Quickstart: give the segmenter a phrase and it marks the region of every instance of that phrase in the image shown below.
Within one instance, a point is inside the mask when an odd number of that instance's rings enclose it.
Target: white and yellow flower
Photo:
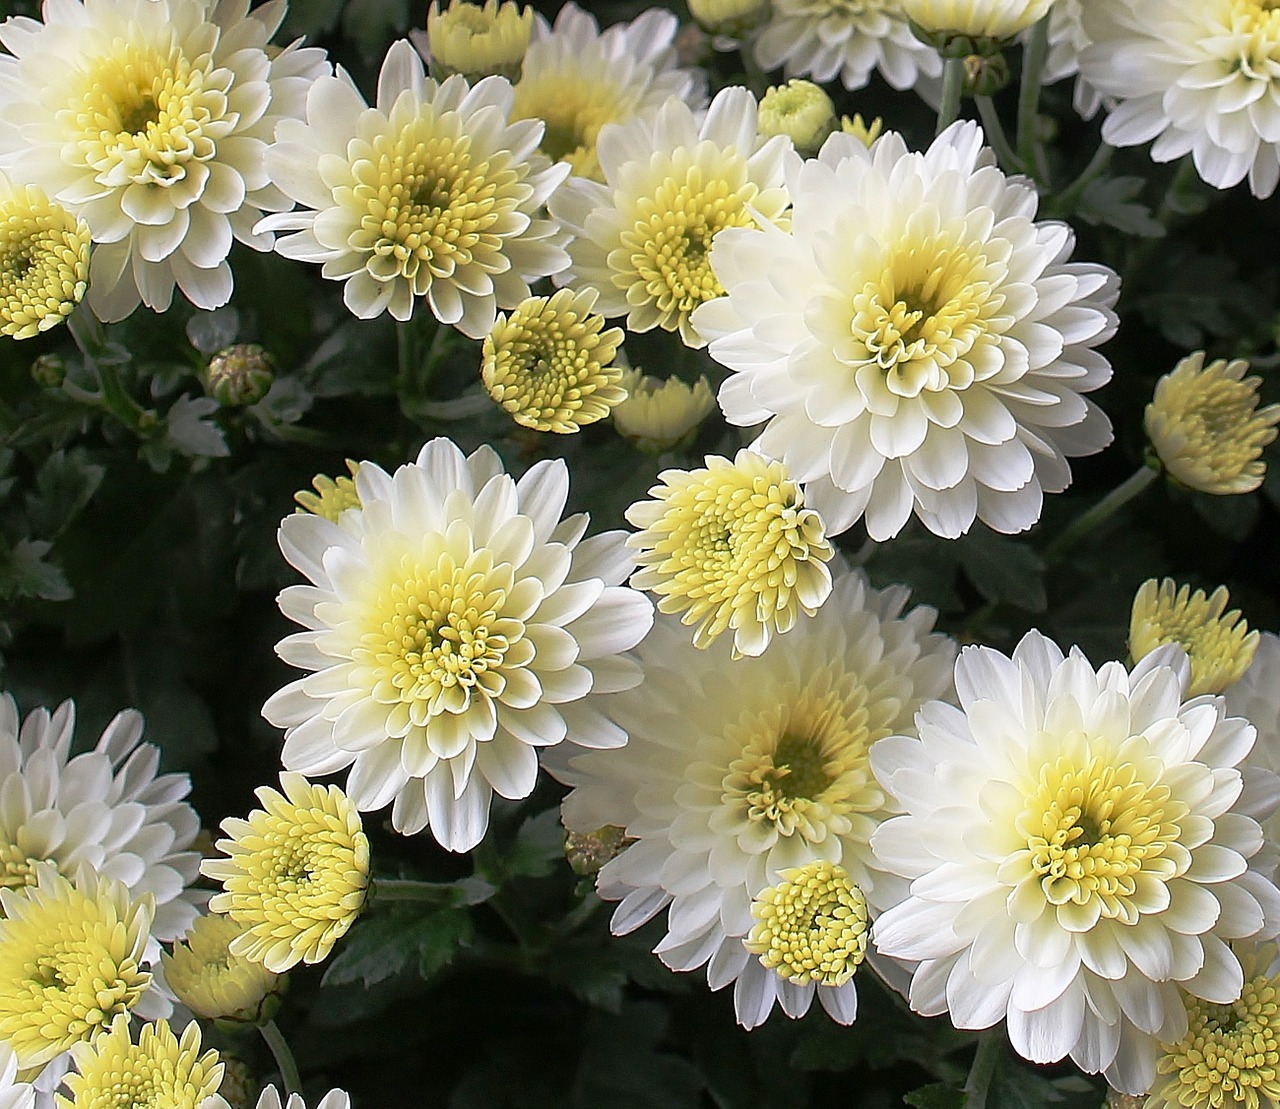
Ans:
[[[301,1095],[293,1093],[282,1103],[279,1093],[274,1085],[268,1085],[262,1092],[255,1109],[307,1109]],[[314,1109],[351,1109],[350,1096],[341,1089],[332,1089],[315,1104]]]
[[[166,984],[178,1000],[198,1017],[255,1023],[270,1015],[268,1004],[281,987],[281,976],[263,965],[231,951],[232,944],[248,931],[248,927],[225,915],[210,913],[198,917],[186,935],[173,944],[172,953],[162,955]]]
[[[899,134],[887,132],[868,148],[852,134],[833,134],[815,160],[788,159],[787,183],[793,203],[790,235],[773,228],[727,228],[711,247],[710,264],[727,294],[694,310],[692,324],[710,342],[709,353],[734,372],[720,389],[719,402],[730,424],[765,426],[752,448],[784,462],[834,535],[864,516],[868,533],[878,541],[897,535],[914,512],[935,534],[954,539],[979,519],[1003,533],[1026,530],[1039,519],[1044,493],[1060,491],[1072,480],[1067,458],[1099,451],[1112,439],[1109,421],[1084,395],[1110,379],[1110,364],[1094,349],[1114,332],[1118,277],[1105,266],[1069,261],[1074,235],[1063,223],[1034,221],[1037,193],[1025,179],[1004,177],[974,124],[960,123],[943,132],[924,153],[909,152]],[[761,281],[761,274],[786,274],[786,281]]]
[[[0,23],[0,41],[10,53],[0,55],[0,159],[14,178],[35,185],[88,224],[94,241],[88,297],[95,314],[110,321],[126,317],[140,302],[161,312],[169,307],[175,286],[198,308],[212,309],[228,302],[233,280],[227,259],[233,238],[259,249],[270,249],[272,238],[253,229],[263,212],[284,210],[292,203],[267,177],[262,158],[278,121],[299,115],[308,84],[329,68],[321,50],[292,47],[268,53],[268,43],[286,13],[285,3],[270,3],[249,11],[249,0],[122,0],[112,3],[46,3],[43,23],[17,18]]]
[[[521,7],[512,0],[486,0],[482,5],[461,0],[451,0],[442,12],[439,0],[433,0],[428,15],[426,35],[411,31],[411,37],[427,59],[432,76],[439,81],[457,73],[474,82],[491,75],[501,75],[514,82],[519,78],[523,58],[530,42],[533,29],[534,11],[532,7]]]
[[[608,317],[625,316],[627,330],[641,333],[658,327],[678,333],[687,345],[698,348],[706,344],[689,318],[696,307],[723,294],[723,289],[707,258],[714,240],[728,228],[784,223],[790,202],[783,178],[783,158],[792,145],[784,135],[763,140],[758,134],[757,103],[748,90],[732,86],[717,94],[704,118],[677,99],[669,99],[656,115],[604,130],[597,147],[605,182],[573,178],[551,199],[551,212],[573,236],[569,246],[571,268],[552,279],[575,289],[594,288],[601,292],[597,310]]]
[[[1069,1056],[1087,1073],[1103,1072],[1118,1090],[1139,1095],[1152,1086],[1159,1043],[1178,1042],[1189,1028],[1181,991],[1218,1006],[1239,999],[1244,972],[1227,942],[1280,931],[1280,890],[1250,866],[1263,841],[1257,818],[1275,807],[1278,783],[1249,797],[1239,767],[1255,741],[1255,729],[1244,719],[1227,716],[1221,698],[1185,698],[1190,671],[1185,654],[1171,646],[1146,657],[1130,671],[1114,661],[1096,671],[1077,650],[1068,655],[1037,632],[1030,632],[1009,657],[987,647],[965,648],[955,666],[960,705],[926,704],[917,717],[919,736],[886,738],[870,754],[876,778],[907,812],[882,824],[871,840],[877,861],[911,884],[909,896],[876,919],[872,939],[881,955],[916,963],[908,998],[922,1015],[947,1014],[958,1029],[987,1028],[1005,1019],[1012,1046],[1023,1057],[1042,1064]]]
[[[703,374],[693,386],[676,377],[660,379],[644,373],[637,368],[626,371],[619,384],[628,396],[612,410],[613,423],[618,433],[645,451],[658,453],[676,448],[690,438],[698,426],[717,406],[707,378]]]
[[[530,283],[562,269],[568,262],[555,224],[537,214],[569,170],[551,164],[536,150],[543,128],[534,122],[511,122],[512,87],[504,77],[488,77],[471,86],[457,74],[440,83],[425,76],[422,61],[407,41],[393,43],[380,70],[376,106],[370,107],[345,72],[314,81],[307,96],[305,120],[284,120],[266,157],[267,170],[300,210],[262,219],[259,230],[287,232],[274,245],[283,256],[321,264],[324,277],[344,282],[344,303],[360,319],[388,313],[403,322],[423,299],[436,319],[478,339],[492,328],[498,308],[511,308],[530,295]]]
[[[921,606],[904,613],[906,589],[872,590],[859,570],[838,575],[829,602],[758,657],[733,660],[724,638],[699,651],[675,620],[662,617],[637,651],[646,676],[642,686],[609,699],[608,711],[631,735],[625,748],[578,755],[556,771],[574,789],[562,806],[566,828],[585,833],[616,824],[626,831],[625,849],[600,870],[596,883],[601,896],[619,903],[611,920],[614,933],[629,933],[666,909],[666,933],[654,950],[671,969],[689,971],[705,965],[712,990],[733,984],[737,1018],[748,1029],[764,1022],[777,1002],[790,1017],[802,1016],[816,997],[835,1019],[846,1024],[856,1017],[856,967],[866,947],[860,899],[874,910],[900,900],[906,885],[885,871],[870,849],[871,833],[896,810],[872,775],[867,753],[876,739],[910,728],[920,703],[949,693],[954,646],[931,630],[936,613]],[[816,932],[809,956],[801,950],[801,918],[812,908]]]
[[[394,828],[409,835],[427,827],[450,850],[467,851],[484,837],[492,794],[519,799],[533,791],[540,749],[567,741],[586,746],[617,746],[626,734],[600,714],[589,695],[627,689],[641,680],[638,666],[620,655],[644,637],[653,617],[649,600],[621,584],[633,567],[619,531],[583,539],[587,516],[561,518],[568,492],[568,471],[561,460],[538,462],[517,482],[504,472],[497,454],[484,446],[468,457],[447,439],[436,439],[391,476],[373,463],[361,463],[354,478],[361,508],[344,512],[337,523],[309,513],[285,517],[279,540],[286,557],[312,584],[288,587],[279,598],[284,613],[307,629],[284,638],[276,650],[286,662],[312,672],[271,696],[262,712],[286,732],[282,763],[289,769],[320,776],[351,766],[346,789],[358,809],[370,811],[391,803]]]

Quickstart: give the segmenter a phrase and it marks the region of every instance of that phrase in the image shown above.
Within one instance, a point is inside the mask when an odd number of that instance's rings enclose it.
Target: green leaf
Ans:
[[[35,490],[28,493],[26,499],[27,516],[32,534],[51,540],[58,538],[86,506],[101,483],[106,471],[103,466],[90,463],[84,450],[78,449],[70,452],[56,451],[48,457],[37,472]]]
[[[506,873],[510,876],[535,878],[545,876],[564,863],[564,842],[565,834],[558,808],[554,807],[525,820],[518,830],[514,844],[503,860]]]
[[[0,597],[25,597],[57,602],[70,599],[73,593],[61,568],[44,559],[52,544],[46,541],[22,539],[15,544],[9,553],[7,565],[0,566]]]
[[[1009,603],[1030,612],[1042,612],[1048,607],[1044,579],[1045,568],[1041,559],[1028,543],[999,536],[981,527],[958,541],[960,561],[974,586],[988,601]]]
[[[660,1049],[658,1045],[666,1030],[666,1017],[662,1006],[649,1002],[627,1004],[618,1015],[598,1015],[590,1021],[586,1030],[586,1049],[575,1083],[570,1109],[699,1109],[701,1092],[706,1084],[697,1070],[686,1058]]]
[[[459,948],[470,943],[475,930],[468,912],[456,909],[443,909],[424,913],[421,905],[399,905],[374,913],[355,924],[338,955],[330,962],[322,981],[325,986],[339,986],[359,982],[368,987],[400,973],[412,964],[423,978],[432,977],[451,962]]]
[[[953,1087],[942,1084],[933,1084],[916,1089],[906,1094],[903,1099],[904,1103],[917,1109],[962,1109],[966,1098],[963,1092]]]
[[[1085,221],[1093,225],[1109,226],[1131,235],[1148,238],[1160,238],[1167,233],[1165,227],[1153,217],[1149,208],[1135,199],[1145,186],[1145,179],[1133,176],[1096,179],[1086,187],[1076,212]]]

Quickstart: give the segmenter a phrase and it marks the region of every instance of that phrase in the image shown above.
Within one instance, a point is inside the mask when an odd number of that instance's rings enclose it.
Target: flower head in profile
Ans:
[[[51,202],[43,190],[33,186],[16,186],[0,172],[0,335],[25,340],[62,322],[83,298],[87,285],[91,240],[88,225],[57,203]]]
[[[530,42],[535,12],[532,7],[521,8],[512,0],[486,0],[482,5],[460,0],[451,0],[442,12],[439,0],[433,0],[429,10],[426,35],[411,32],[411,38],[428,62],[431,74],[438,81],[459,73],[472,83],[490,75],[500,75],[514,82],[519,78],[523,58]]]
[[[1080,73],[1080,57],[1090,42],[1083,25],[1083,12],[1084,0],[1054,0],[1049,15],[1048,52],[1044,63],[1043,80],[1046,85],[1071,77],[1076,78],[1073,90],[1073,107],[1083,119],[1093,119],[1103,102],[1098,92]],[[1034,29],[1029,27],[1020,37],[1025,47]]]
[[[719,92],[703,118],[678,99],[669,99],[656,115],[605,130],[597,147],[605,183],[573,177],[551,200],[551,212],[573,236],[569,245],[572,267],[553,278],[558,284],[600,290],[599,311],[610,317],[626,315],[627,330],[640,333],[658,327],[678,333],[687,346],[706,345],[689,318],[696,307],[724,293],[707,257],[714,240],[727,229],[785,222],[789,199],[783,180],[783,156],[792,146],[784,135],[763,140],[758,134],[756,101],[748,90],[732,86]]]
[[[1158,458],[1170,476],[1183,485],[1201,492],[1222,495],[1250,492],[1260,486],[1266,471],[1261,451],[1276,438],[1280,414],[1280,403],[1259,408],[1259,376],[1244,377],[1250,366],[1246,360],[1217,360],[1204,365],[1205,352],[1196,352],[1182,359],[1174,370],[1161,377],[1145,413],[1145,429]]]
[[[1143,659],[1131,671],[1114,661],[1095,670],[1077,650],[1068,655],[1037,632],[1029,632],[1009,657],[987,647],[966,647],[955,666],[960,707],[928,703],[918,715],[919,736],[886,738],[870,754],[876,778],[907,812],[882,823],[871,841],[877,860],[910,884],[909,895],[877,918],[872,937],[880,955],[915,963],[909,997],[913,1009],[928,1016],[946,1012],[957,1028],[986,1028],[1004,1019],[1014,1050],[1036,1063],[1071,1057],[1086,1073],[1104,1072],[1113,1088],[1143,1094],[1153,1083],[1158,1044],[1178,1042],[1188,1031],[1183,992],[1211,1005],[1230,1005],[1241,996],[1243,968],[1227,942],[1280,931],[1280,891],[1250,865],[1263,840],[1256,816],[1276,807],[1277,782],[1250,799],[1239,766],[1254,743],[1255,731],[1246,720],[1227,716],[1220,698],[1185,698],[1190,669],[1181,650],[1170,646]]]
[[[346,790],[359,810],[376,810],[393,801],[392,825],[409,835],[429,826],[436,839],[451,850],[468,851],[484,837],[492,794],[520,800],[534,789],[539,749],[568,741],[586,746],[617,746],[626,736],[593,706],[593,695],[628,688],[640,680],[640,668],[621,655],[642,639],[652,622],[652,606],[642,594],[621,585],[634,566],[617,531],[583,539],[588,517],[561,518],[568,493],[568,470],[561,460],[536,463],[518,482],[504,472],[497,454],[485,446],[468,457],[446,438],[426,443],[416,461],[389,474],[370,462],[361,463],[355,478],[361,509],[343,513],[338,523],[308,513],[284,518],[279,533],[286,558],[311,580],[281,593],[281,610],[306,629],[285,638],[276,649],[286,661],[310,672],[270,697],[262,712],[285,731],[284,766],[318,776],[351,767]]]
[[[703,648],[724,632],[732,629],[735,654],[760,655],[774,636],[791,630],[800,614],[811,617],[831,593],[831,574],[825,564],[833,555],[818,514],[804,507],[804,496],[783,465],[743,449],[733,460],[708,455],[705,469],[663,471],[648,500],[635,503],[625,513],[629,522],[643,530],[627,539],[640,567],[630,580],[633,587],[658,593],[660,612],[682,615],[682,623],[695,625],[694,644]]]
[[[1130,657],[1136,662],[1165,644],[1178,643],[1187,653],[1192,671],[1188,696],[1221,692],[1241,678],[1252,662],[1259,640],[1258,631],[1250,632],[1238,609],[1226,611],[1229,595],[1226,587],[1220,586],[1207,596],[1205,592],[1166,578],[1157,582],[1154,578],[1144,582],[1136,594],[1132,608],[1129,636]]]
[[[687,6],[691,15],[698,24],[711,35],[734,39],[743,37],[755,30],[768,19],[771,7],[770,0],[688,0]]]
[[[21,1069],[41,1067],[77,1043],[91,1039],[115,1018],[136,1009],[153,978],[143,965],[155,905],[149,895],[135,902],[121,883],[99,879],[86,867],[74,883],[45,863],[38,868],[37,884],[19,889],[0,888],[0,1038],[15,1051]]]
[[[305,511],[322,517],[336,523],[347,508],[360,508],[360,500],[353,480],[358,470],[358,463],[348,459],[346,463],[349,474],[332,478],[323,474],[316,475],[312,482],[314,491],[304,490],[295,493],[294,498],[299,506],[298,512]]]
[[[970,48],[966,53],[970,53],[985,40],[995,48],[1000,41],[1010,39],[1047,15],[1056,0],[902,0],[901,6],[907,17],[932,41],[940,38],[969,40]]]
[[[616,934],[631,932],[666,909],[666,932],[654,951],[671,969],[689,971],[704,965],[712,990],[733,984],[737,1020],[749,1029],[763,1022],[778,1003],[789,1016],[802,1016],[816,997],[836,1020],[848,1024],[856,1016],[856,966],[864,949],[865,921],[858,908],[865,897],[867,915],[901,898],[906,887],[883,869],[869,847],[873,830],[896,810],[870,772],[867,752],[877,739],[911,727],[916,708],[931,697],[948,695],[954,648],[947,638],[931,632],[935,612],[922,606],[905,612],[905,589],[872,590],[859,570],[838,574],[828,603],[757,657],[732,661],[726,637],[699,651],[676,621],[662,617],[637,650],[646,676],[642,686],[611,698],[607,709],[630,733],[626,747],[573,757],[558,773],[574,789],[562,806],[566,828],[586,833],[613,824],[625,829],[625,849],[600,870],[596,884],[601,897],[619,902],[610,925]]]
[[[280,988],[280,976],[263,965],[231,951],[231,945],[248,930],[246,926],[217,912],[198,917],[184,938],[174,943],[172,953],[162,955],[166,984],[180,1001],[196,1015],[204,1018],[256,1023],[268,1015],[267,1006]]]
[[[627,397],[619,384],[624,370],[612,363],[625,335],[620,328],[604,329],[605,318],[591,311],[598,297],[594,290],[576,292],[563,288],[550,297],[529,297],[508,316],[500,315],[483,344],[481,378],[490,395],[520,425],[544,432],[572,433],[607,416],[611,408]]]
[[[513,119],[544,121],[541,151],[554,161],[567,163],[574,175],[599,180],[603,178],[596,145],[600,133],[605,125],[652,117],[672,97],[696,111],[706,105],[705,78],[701,71],[679,66],[674,42],[680,25],[674,14],[652,6],[630,22],[615,23],[602,32],[595,17],[572,1],[561,7],[551,27],[539,16],[515,89]]]
[[[376,106],[370,108],[345,72],[313,82],[307,95],[305,120],[284,120],[266,157],[268,171],[300,210],[262,219],[259,230],[288,232],[274,246],[285,257],[322,264],[323,277],[344,282],[344,303],[359,319],[389,313],[397,320],[408,320],[421,299],[437,319],[477,339],[492,328],[498,308],[511,308],[530,295],[529,283],[563,268],[567,261],[554,223],[537,215],[567,172],[536,152],[542,129],[536,122],[510,122],[513,89],[504,77],[488,77],[471,86],[458,74],[439,82],[425,76],[422,61],[406,40],[391,45],[380,71]]]
[[[696,428],[717,406],[705,374],[692,386],[677,377],[661,379],[645,374],[639,368],[626,371],[619,384],[628,396],[612,410],[613,423],[618,433],[644,451],[656,453],[674,449],[691,439]]]
[[[252,230],[261,213],[288,208],[290,200],[268,180],[262,158],[278,121],[300,113],[307,84],[329,66],[319,49],[269,50],[268,43],[285,15],[285,4],[267,4],[249,12],[249,0],[124,0],[118,3],[50,3],[43,6],[44,23],[14,18],[0,25],[0,41],[10,53],[0,55],[0,158],[14,177],[35,185],[87,223],[96,246],[90,264],[89,303],[100,319],[121,320],[141,302],[161,312],[170,306],[175,286],[197,307],[211,309],[228,302],[233,278],[227,260],[232,239],[267,250],[272,240]]]
[[[312,785],[300,774],[285,771],[280,779],[284,794],[265,786],[254,791],[264,808],[252,811],[247,820],[228,818],[221,825],[228,837],[215,845],[229,857],[204,860],[201,873],[222,883],[225,890],[210,899],[210,911],[229,916],[244,931],[228,943],[230,953],[263,965],[269,971],[280,974],[301,961],[310,964],[325,960],[337,940],[346,934],[364,907],[370,867],[369,846],[357,809],[337,786]]]
[[[1080,56],[1080,73],[1104,98],[1118,102],[1103,123],[1102,137],[1109,145],[1122,147],[1151,143],[1150,156],[1157,162],[1175,161],[1190,153],[1201,179],[1218,188],[1229,188],[1247,178],[1251,192],[1260,199],[1272,195],[1280,178],[1280,12],[1270,0],[1202,0],[1198,3],[1169,5],[1165,0],[1132,0],[1126,3],[1082,3],[1083,28],[1089,43]]]
[[[229,1109],[227,1101],[218,1094],[224,1068],[215,1049],[201,1052],[201,1033],[198,1021],[188,1022],[179,1040],[164,1020],[143,1025],[134,1044],[127,1015],[117,1015],[106,1030],[91,1042],[78,1043],[72,1050],[76,1070],[63,1080],[72,1097],[57,1095],[57,1109],[121,1109],[144,1105],[180,1109]]]
[[[770,227],[726,229],[711,247],[710,264],[727,294],[698,308],[691,319],[713,357],[734,372],[720,389],[719,402],[730,424],[766,425],[752,448],[784,462],[835,535],[863,516],[870,536],[881,541],[897,535],[914,512],[938,536],[957,538],[978,519],[1005,533],[1027,530],[1040,516],[1044,493],[1063,490],[1072,478],[1067,458],[1099,451],[1112,437],[1106,414],[1083,396],[1108,381],[1111,367],[1094,348],[1115,332],[1118,277],[1102,265],[1070,262],[1073,234],[1064,223],[1033,221],[1038,196],[1025,179],[1004,177],[974,124],[961,122],[944,131],[924,153],[909,152],[899,134],[888,132],[868,147],[851,134],[833,134],[816,159],[788,158],[787,183],[793,202],[791,235]],[[786,273],[787,281],[760,281],[762,273]]]
[[[301,1095],[293,1093],[282,1103],[279,1093],[274,1085],[268,1085],[262,1092],[255,1109],[307,1109]],[[351,1109],[349,1094],[340,1089],[331,1089],[312,1109]]]

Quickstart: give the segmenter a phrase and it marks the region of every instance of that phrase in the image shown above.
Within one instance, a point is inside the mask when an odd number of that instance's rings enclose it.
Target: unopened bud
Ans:
[[[765,136],[784,135],[791,138],[798,151],[805,155],[815,154],[829,136],[840,126],[832,100],[822,88],[813,82],[801,79],[792,79],[784,85],[771,87],[765,93],[759,105],[758,124],[760,133]]]
[[[47,388],[60,388],[65,378],[67,370],[65,361],[59,354],[47,353],[41,355],[34,360],[30,370],[32,378],[37,384]]]
[[[209,359],[202,378],[206,394],[227,407],[250,405],[258,402],[266,395],[274,379],[275,362],[260,344],[244,343],[224,348]]]

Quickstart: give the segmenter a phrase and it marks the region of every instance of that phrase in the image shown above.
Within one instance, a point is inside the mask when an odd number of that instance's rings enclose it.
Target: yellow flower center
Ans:
[[[525,666],[533,657],[533,647],[524,637],[524,622],[501,615],[514,586],[514,572],[509,564],[494,565],[492,551],[481,547],[460,563],[447,551],[422,560],[407,554],[378,577],[366,615],[367,629],[352,654],[353,662],[367,671],[367,683],[378,702],[407,704],[412,722],[420,726],[441,712],[465,713],[474,697],[497,697],[505,690],[504,666]]]
[[[1240,55],[1235,69],[1248,77],[1271,82],[1280,76],[1280,0],[1234,0],[1229,27],[1240,43]]]
[[[801,985],[812,983],[838,987],[849,980],[865,957],[868,925],[865,897],[843,868],[823,860],[780,872],[781,881],[758,894],[751,908],[757,922],[743,942],[747,950],[759,957],[762,965]]]
[[[56,324],[73,310],[86,290],[90,248],[89,227],[36,189],[18,187],[10,200],[0,202],[0,335],[25,339]]]
[[[1188,868],[1191,856],[1179,842],[1181,831],[1178,821],[1188,812],[1186,804],[1173,800],[1168,786],[1143,783],[1133,764],[1112,765],[1098,755],[1079,766],[1065,756],[1041,768],[1038,786],[1014,826],[1026,839],[1032,866],[1047,900],[1053,905],[1098,903],[1101,917],[1135,923],[1140,912],[1133,902],[1140,873],[1167,881]]]
[[[624,97],[618,88],[585,82],[580,73],[564,74],[549,71],[541,74],[529,73],[515,87],[512,120],[541,119],[546,123],[540,148],[550,160],[569,162],[574,175],[602,181],[604,176],[596,154],[596,141],[604,124],[627,121],[636,111],[635,96]]]
[[[59,112],[59,119],[75,139],[85,163],[97,171],[98,182],[114,187],[135,184],[169,187],[189,176],[194,165],[214,159],[218,141],[230,134],[238,122],[238,113],[228,112],[227,95],[234,76],[229,70],[214,70],[208,54],[193,62],[174,45],[166,49],[116,40],[85,73],[76,106]]]

